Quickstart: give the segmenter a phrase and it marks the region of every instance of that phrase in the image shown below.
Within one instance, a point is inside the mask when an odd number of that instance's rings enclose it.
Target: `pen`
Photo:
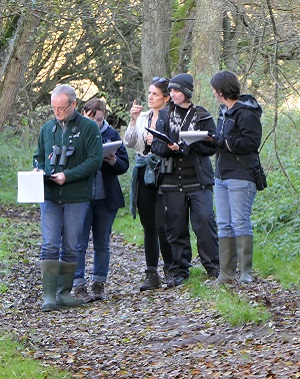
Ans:
[[[35,169],[36,168],[39,172],[40,171],[40,167],[38,162],[35,158],[33,161],[33,165]]]

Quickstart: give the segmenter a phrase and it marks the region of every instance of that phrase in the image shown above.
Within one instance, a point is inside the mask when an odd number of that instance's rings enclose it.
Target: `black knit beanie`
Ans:
[[[172,89],[171,88],[179,90],[189,98],[193,97],[192,96],[193,90],[194,89],[193,78],[192,76],[186,73],[184,73],[176,76],[171,79],[168,86],[168,89]]]

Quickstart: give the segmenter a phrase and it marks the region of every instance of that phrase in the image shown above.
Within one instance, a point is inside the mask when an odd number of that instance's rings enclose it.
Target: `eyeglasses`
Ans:
[[[161,77],[160,77],[156,76],[158,77],[153,77],[152,82],[152,84],[158,82],[162,83],[167,82],[169,82],[169,80],[165,78]]]
[[[73,102],[72,100],[66,107],[55,107],[51,106],[51,108],[53,111],[64,112],[66,111]]]

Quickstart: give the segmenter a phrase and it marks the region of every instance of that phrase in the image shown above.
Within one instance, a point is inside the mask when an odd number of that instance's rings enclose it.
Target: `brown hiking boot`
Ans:
[[[105,294],[104,290],[105,286],[105,282],[93,282],[92,287],[92,292],[95,300],[104,300],[105,298]]]
[[[172,278],[172,274],[170,273],[168,268],[164,267],[163,269],[164,275],[164,283],[168,283],[168,280],[169,282]]]
[[[88,303],[94,301],[93,295],[92,297],[88,292],[86,287],[85,284],[81,283],[82,284],[77,285],[74,290],[74,297],[84,300],[85,303]]]
[[[161,287],[161,279],[157,271],[158,270],[153,270],[147,269],[145,270],[146,276],[145,280],[143,284],[140,288],[140,291],[152,290]]]

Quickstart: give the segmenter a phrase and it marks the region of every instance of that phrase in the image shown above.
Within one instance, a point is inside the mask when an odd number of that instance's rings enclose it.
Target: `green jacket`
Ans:
[[[62,186],[55,183],[45,177],[45,200],[49,200],[58,203],[66,203],[85,202],[90,200],[92,195],[92,184],[96,171],[101,168],[103,157],[102,139],[97,124],[93,121],[75,112],[73,117],[67,123],[67,127],[64,133],[62,127],[57,123],[56,119],[51,120],[44,124],[39,135],[37,151],[34,156],[38,163],[40,168],[44,170],[46,175],[50,175],[51,171],[58,172],[64,172],[66,181]],[[67,157],[66,166],[63,167],[59,165],[61,155],[57,156],[55,165],[50,166],[51,158],[53,154],[53,146],[57,146],[58,150],[64,146],[69,148],[68,152],[72,152],[72,148],[74,149],[73,153]]]

